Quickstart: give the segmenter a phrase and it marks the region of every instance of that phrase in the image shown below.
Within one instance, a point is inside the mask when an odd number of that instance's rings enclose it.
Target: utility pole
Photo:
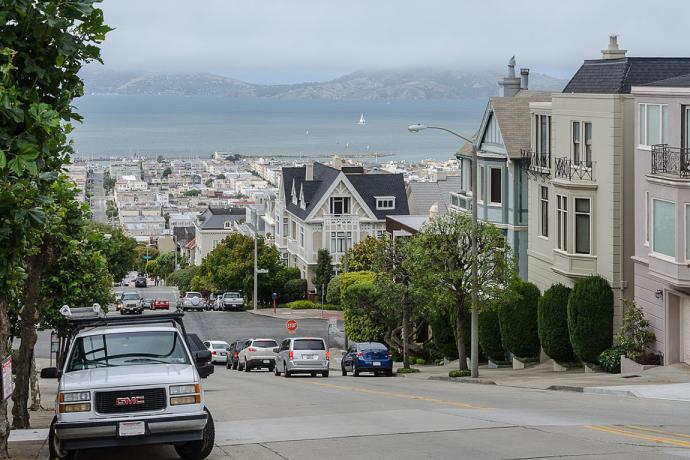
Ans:
[[[254,269],[253,292],[253,310],[257,311],[258,307],[257,303],[258,287],[258,210],[255,208],[254,244]]]

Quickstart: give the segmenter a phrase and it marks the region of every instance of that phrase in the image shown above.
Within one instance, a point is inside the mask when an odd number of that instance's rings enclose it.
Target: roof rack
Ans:
[[[182,328],[183,334],[186,335],[186,332],[182,320],[184,313],[180,312],[174,312],[172,313],[145,315],[133,317],[125,316],[77,317],[67,317],[68,328],[71,334],[75,333],[79,330],[89,327],[96,327],[120,325],[134,325],[149,324],[172,323],[178,325]]]

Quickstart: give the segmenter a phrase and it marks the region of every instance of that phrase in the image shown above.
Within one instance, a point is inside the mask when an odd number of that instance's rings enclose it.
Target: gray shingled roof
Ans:
[[[646,84],[641,86],[667,87],[690,87],[690,73],[683,75],[679,76],[665,79]]]
[[[236,222],[243,222],[246,218],[246,208],[214,208],[208,207],[198,218],[198,224],[201,230],[214,230],[225,229],[225,221]]]
[[[444,180],[440,180],[436,182],[424,182],[412,181],[407,185],[408,199],[410,210],[410,214],[428,216],[430,209],[434,203],[438,203],[438,215],[446,214],[450,208],[450,192],[459,192],[461,187],[461,176],[449,176]]]
[[[507,153],[509,158],[521,158],[521,150],[530,148],[530,122],[529,102],[550,102],[553,94],[549,92],[522,90],[512,97],[492,97],[486,109],[492,111],[498,123]],[[466,142],[458,152],[459,156],[470,156],[472,152],[471,146]],[[477,132],[471,139],[476,140],[481,133]]]
[[[342,171],[314,161],[313,168],[313,180],[309,181],[305,180],[306,172],[306,167],[287,167],[282,169],[283,181],[283,188],[287,209],[292,213],[302,219],[306,219],[318,202]],[[399,174],[346,174],[348,179],[378,219],[383,219],[387,215],[394,215],[409,214],[403,176]],[[376,211],[376,196],[394,196],[396,200],[396,209]],[[293,181],[298,197],[301,187],[304,194],[305,207],[303,210],[301,205],[292,203],[291,195]]]
[[[690,58],[636,57],[628,57],[619,59],[612,59],[586,60],[569,82],[564,89],[562,93],[626,94],[630,92],[631,86],[642,85],[683,75],[690,73]]]

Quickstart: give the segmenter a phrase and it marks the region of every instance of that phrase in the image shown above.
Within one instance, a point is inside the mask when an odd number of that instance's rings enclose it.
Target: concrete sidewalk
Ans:
[[[420,373],[405,374],[405,378],[453,381],[463,383],[478,383],[521,388],[568,391],[629,396],[658,399],[668,399],[690,401],[690,366],[679,364],[654,368],[635,374],[611,374],[603,372],[585,373],[583,368],[571,369],[564,372],[553,372],[551,361],[519,370],[508,368],[491,369],[485,366],[480,366],[479,379],[465,378],[449,379],[448,372],[459,367],[456,361],[443,366],[413,366],[420,369]],[[396,363],[396,368],[400,367],[400,363]]]

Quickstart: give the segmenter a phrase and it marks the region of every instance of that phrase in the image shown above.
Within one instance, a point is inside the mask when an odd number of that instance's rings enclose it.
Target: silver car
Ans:
[[[278,343],[272,339],[262,339],[252,339],[246,342],[244,348],[239,352],[238,359],[238,370],[242,371],[249,372],[253,369],[262,368],[266,368],[270,371],[274,371],[276,353],[274,350],[278,347]]]
[[[286,377],[299,373],[306,373],[315,376],[318,372],[324,377],[328,377],[329,373],[329,369],[330,353],[324,340],[318,337],[299,337],[285,339],[276,350],[277,353],[274,373],[277,377],[282,374]]]
[[[181,307],[183,311],[192,310],[204,311],[208,307],[201,293],[192,291],[187,291],[185,296],[181,298],[179,302]]]

